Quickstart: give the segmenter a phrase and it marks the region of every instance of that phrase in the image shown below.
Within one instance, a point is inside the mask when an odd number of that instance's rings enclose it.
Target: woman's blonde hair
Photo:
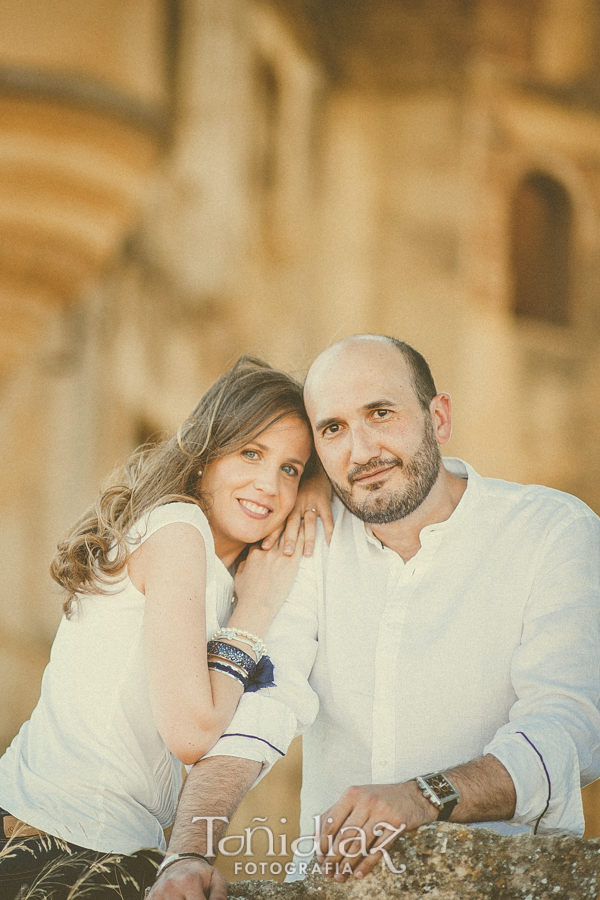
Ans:
[[[279,419],[291,415],[300,419],[310,426],[303,403],[301,385],[290,376],[255,358],[243,356],[207,390],[190,416],[180,427],[176,435],[156,445],[141,447],[111,476],[97,501],[89,508],[59,545],[50,567],[51,575],[68,593],[63,609],[68,617],[79,595],[106,593],[113,578],[123,571],[131,550],[131,542],[126,539],[131,527],[145,514],[160,505],[175,501],[193,502],[205,509],[209,500],[199,489],[199,469],[247,444]],[[314,450],[304,474],[309,475],[314,462]]]

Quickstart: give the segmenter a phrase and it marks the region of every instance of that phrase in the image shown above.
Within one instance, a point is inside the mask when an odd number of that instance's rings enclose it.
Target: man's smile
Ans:
[[[394,462],[393,464],[363,473],[349,476],[349,480],[351,484],[356,484],[365,485],[372,484],[383,479],[397,468],[398,464]]]

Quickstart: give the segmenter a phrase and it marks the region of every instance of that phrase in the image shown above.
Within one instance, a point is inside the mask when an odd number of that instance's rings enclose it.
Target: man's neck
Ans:
[[[423,503],[411,514],[397,521],[385,524],[371,526],[373,533],[382,544],[400,555],[405,563],[415,556],[421,546],[420,539],[421,530],[426,526],[447,520],[453,513],[461,499],[467,486],[467,480],[451,474],[442,464],[437,480]]]

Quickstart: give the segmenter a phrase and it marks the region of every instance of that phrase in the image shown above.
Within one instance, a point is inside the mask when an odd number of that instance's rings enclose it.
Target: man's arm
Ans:
[[[546,832],[582,830],[580,782],[587,783],[600,775],[600,715],[597,707],[600,635],[599,622],[600,525],[597,518],[580,508],[564,518],[546,538],[523,619],[521,643],[514,653],[511,676],[517,699],[512,708],[508,722],[497,731],[480,758],[445,771],[461,796],[449,819],[454,822],[510,821],[532,826]],[[340,862],[344,851],[356,852],[359,843],[342,842],[353,833],[340,831],[351,825],[365,829],[365,842],[358,857],[346,860],[357,876],[365,875],[382,856],[369,851],[385,844],[391,833],[390,829],[375,842],[374,827],[386,820],[392,828],[410,830],[437,819],[436,809],[422,795],[415,781],[397,785],[375,785],[350,788],[324,816],[321,849],[325,855],[331,842],[334,855],[325,858]]]
[[[303,730],[313,721],[318,708],[318,701],[308,682],[317,647],[317,592],[313,567],[320,562],[321,541],[313,558],[303,560],[289,598],[275,618],[265,638],[270,656],[274,664],[276,687],[244,694],[230,725],[212,750],[191,769],[180,799],[167,854],[193,852],[212,857],[232,815],[243,797],[262,772],[284,755],[297,730]],[[173,864],[161,875],[149,896],[149,900],[224,900],[227,882],[216,869],[199,860],[182,860]]]
[[[433,804],[425,799],[415,780],[398,784],[354,786],[346,790],[340,799],[321,818],[321,853],[319,858],[325,865],[324,872],[341,872],[334,877],[339,881],[344,881],[348,874],[346,863],[350,866],[355,877],[362,878],[382,859],[381,849],[386,850],[395,835],[404,830],[410,831],[436,820],[439,813]],[[512,779],[502,764],[490,754],[444,772],[461,796],[450,817],[450,821],[465,823],[511,819],[514,812],[516,796]]]
[[[167,855],[194,852],[212,858],[216,856],[218,844],[235,810],[259,774],[261,766],[257,761],[232,757],[220,756],[199,761],[190,771],[180,799]],[[223,875],[214,868],[201,860],[184,859],[170,865],[158,879],[148,896],[149,900],[226,900],[227,882]]]

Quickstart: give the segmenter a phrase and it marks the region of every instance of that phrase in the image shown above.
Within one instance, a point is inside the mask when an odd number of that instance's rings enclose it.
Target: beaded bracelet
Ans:
[[[243,643],[248,645],[257,655],[257,662],[260,658],[260,654],[257,652],[256,647],[257,645],[252,641],[238,635],[233,636],[229,636],[219,635],[219,637],[228,640],[234,640],[239,643]]]
[[[207,643],[207,649],[208,653],[236,664],[243,669],[248,677],[252,676],[256,667],[256,662],[246,653],[240,649],[228,643],[212,640]]]
[[[221,662],[225,664],[239,672],[244,678],[248,677],[247,671],[239,665],[228,660],[227,659],[216,654],[208,654],[208,662],[214,661]]]
[[[232,639],[249,645],[253,651],[257,654],[257,663],[266,652],[266,647],[263,641],[255,635],[247,631],[233,627],[223,627],[212,636],[211,640],[217,640],[220,638]]]
[[[243,676],[238,670],[233,668],[233,666],[221,663],[216,660],[209,660],[208,664],[208,668],[218,671],[238,681],[243,687],[245,691],[248,686],[248,679]]]

